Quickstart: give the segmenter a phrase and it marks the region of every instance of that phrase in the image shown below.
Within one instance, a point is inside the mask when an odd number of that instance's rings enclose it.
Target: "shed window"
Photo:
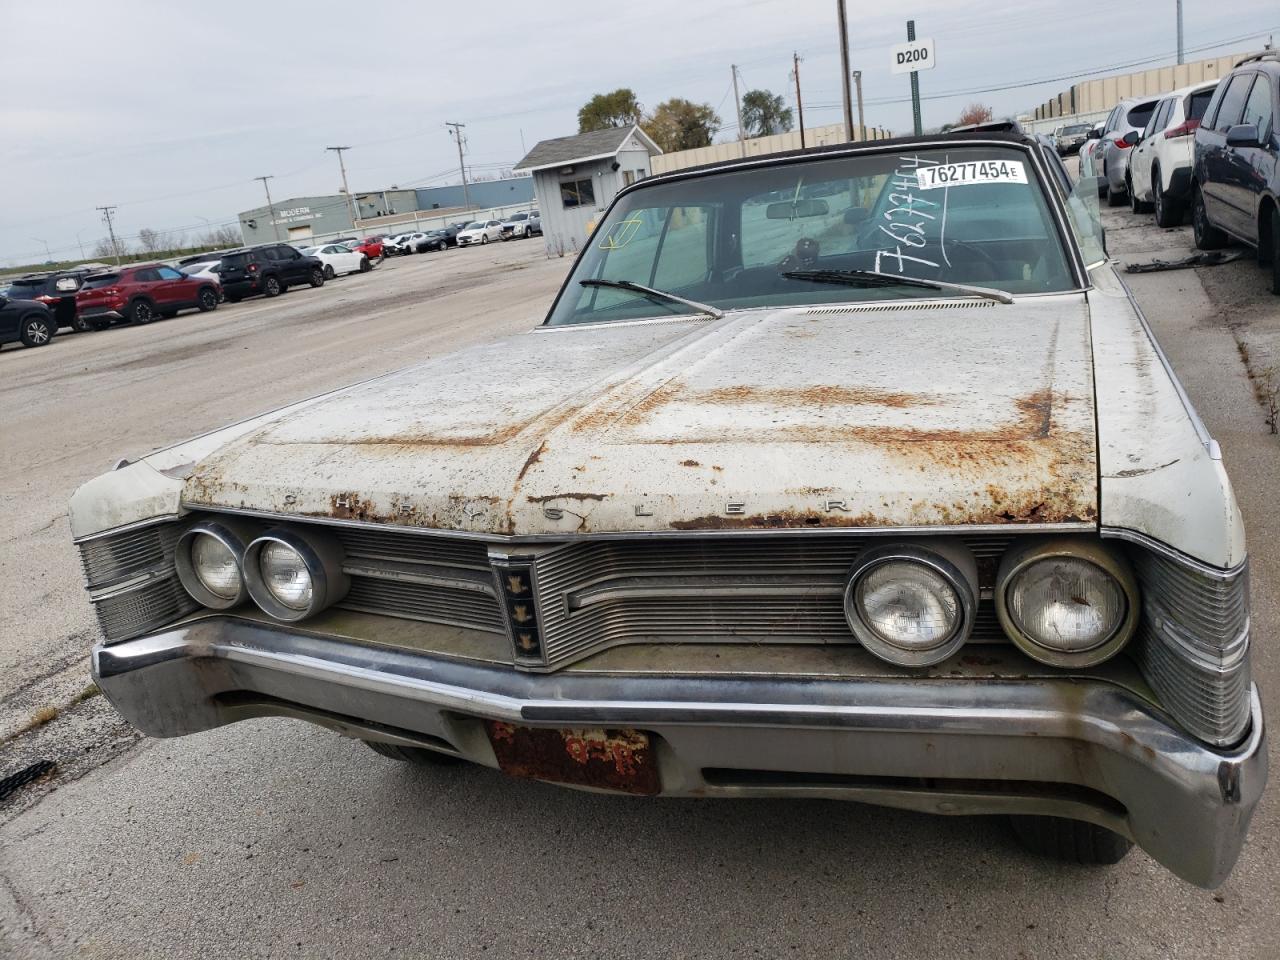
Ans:
[[[563,207],[570,208],[595,204],[594,190],[592,181],[588,179],[560,183]]]

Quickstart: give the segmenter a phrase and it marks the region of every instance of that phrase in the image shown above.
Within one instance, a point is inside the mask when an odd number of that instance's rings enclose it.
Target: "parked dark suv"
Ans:
[[[30,274],[11,281],[8,295],[10,299],[21,301],[33,301],[44,304],[59,327],[68,327],[77,332],[85,332],[94,329],[92,325],[78,317],[76,305],[76,295],[89,271],[85,270],[68,270],[39,274]]]
[[[324,284],[323,264],[317,258],[304,255],[290,245],[281,243],[268,245],[227,253],[221,257],[220,274],[225,298],[233,303],[259,293],[267,297],[278,296],[290,286],[305,283],[317,288]]]
[[[1220,83],[1196,133],[1193,170],[1192,217],[1196,245],[1201,249],[1215,249],[1232,237],[1256,249],[1260,263],[1270,268],[1272,292],[1280,295],[1280,163],[1276,162],[1280,147],[1280,53],[1271,51],[1244,59]]]

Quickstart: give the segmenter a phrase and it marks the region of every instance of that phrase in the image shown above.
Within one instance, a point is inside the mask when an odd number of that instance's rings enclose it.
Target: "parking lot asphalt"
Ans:
[[[0,773],[22,758],[55,751],[67,770],[0,811],[0,955],[125,957],[292,956],[554,957],[1275,958],[1280,937],[1280,814],[1265,796],[1241,861],[1225,886],[1213,893],[1186,886],[1137,851],[1112,870],[1066,867],[1023,853],[998,818],[951,819],[824,801],[651,801],[570,792],[469,766],[423,770],[385,760],[356,743],[294,721],[264,719],[171,741],[137,739],[98,696],[76,705],[41,730],[0,745]],[[63,516],[73,486],[113,462],[273,406],[461,345],[523,328],[539,320],[570,261],[544,259],[536,241],[393,262],[371,275],[156,326],[61,339],[48,349],[0,354],[0,397],[21,416],[7,423],[0,475],[11,495],[0,506],[0,575],[26,589],[4,591],[0,623],[0,721],[12,731],[42,696],[64,704],[87,679],[84,657],[94,631]],[[1270,434],[1247,367],[1248,339],[1280,332],[1280,312],[1251,258],[1220,267],[1133,276],[1128,281],[1224,453],[1246,520],[1252,556],[1256,675],[1272,722],[1280,715],[1275,623],[1280,622],[1280,526],[1272,490],[1280,468],[1280,440]],[[1189,251],[1189,229],[1161,230],[1146,216],[1107,210],[1111,254],[1134,261]]]

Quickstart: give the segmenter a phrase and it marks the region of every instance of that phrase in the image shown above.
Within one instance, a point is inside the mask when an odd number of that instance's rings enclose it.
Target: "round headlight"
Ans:
[[[964,643],[972,623],[976,566],[964,548],[948,544],[941,552],[916,546],[894,545],[872,549],[860,556],[849,578],[844,595],[845,616],[856,637],[872,653],[891,663],[912,666],[928,666],[947,659]]]
[[[247,593],[242,567],[245,546],[252,537],[252,528],[238,518],[220,518],[199,521],[188,528],[180,537],[175,548],[175,564],[179,579],[188,593],[202,605],[215,609],[227,609],[246,601]]]
[[[253,541],[244,553],[243,570],[249,594],[263,611],[275,618],[292,622],[314,615],[342,598],[349,588],[349,579],[342,569],[342,553],[340,545],[322,530],[309,530],[304,534],[281,528],[269,531]]]
[[[209,592],[224,600],[232,600],[238,596],[242,588],[242,579],[236,555],[221,541],[207,534],[199,534],[192,541],[190,557],[194,574]]]
[[[1136,582],[1126,561],[1093,540],[1074,539],[1039,541],[1009,551],[1002,560],[996,592],[998,616],[1010,637],[1026,654],[1046,664],[1064,667],[1081,667],[1099,664],[1118,652],[1133,633],[1139,613]]]

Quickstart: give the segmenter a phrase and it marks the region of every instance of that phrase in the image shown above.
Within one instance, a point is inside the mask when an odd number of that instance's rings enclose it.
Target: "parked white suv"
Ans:
[[[502,225],[500,220],[492,220],[471,222],[457,234],[457,245],[462,246],[483,244],[502,239]]]
[[[1156,220],[1161,227],[1172,227],[1181,224],[1189,200],[1195,132],[1219,82],[1212,80],[1178,89],[1161,99],[1130,156],[1128,176],[1128,190],[1132,212],[1139,213],[1154,207]]]

